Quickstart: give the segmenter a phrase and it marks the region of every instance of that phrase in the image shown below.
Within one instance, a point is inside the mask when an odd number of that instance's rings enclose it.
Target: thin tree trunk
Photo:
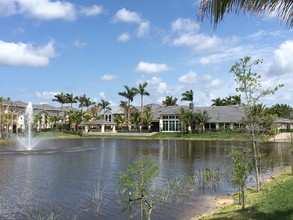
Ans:
[[[254,156],[255,170],[256,180],[256,184],[257,192],[259,192],[260,184],[259,170],[258,155],[257,148],[256,144],[254,130],[252,133],[253,150]]]
[[[244,185],[241,185],[241,190],[242,204],[242,210],[246,209],[245,208],[245,198]]]

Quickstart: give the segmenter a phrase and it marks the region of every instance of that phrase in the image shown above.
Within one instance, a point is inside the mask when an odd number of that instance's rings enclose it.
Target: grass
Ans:
[[[256,192],[255,189],[247,189],[245,193],[246,193],[246,209],[241,211],[241,206],[235,203],[225,206],[214,213],[214,214],[201,218],[207,220],[207,219],[220,220],[229,219],[250,220],[254,219],[263,220],[293,220],[293,177],[290,173],[290,168],[288,167],[283,170],[279,176],[271,181],[264,184],[261,188],[261,192]],[[234,201],[238,201],[238,195],[233,195]]]

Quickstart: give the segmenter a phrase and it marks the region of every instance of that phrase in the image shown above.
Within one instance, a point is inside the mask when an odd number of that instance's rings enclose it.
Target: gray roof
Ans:
[[[200,112],[207,111],[207,113],[209,117],[209,122],[213,123],[218,123],[222,122],[229,123],[238,122],[243,118],[244,114],[244,113],[243,109],[237,106],[209,106],[205,107],[195,107],[193,111],[195,112],[200,111]],[[161,108],[157,109],[157,112],[154,112],[154,120],[159,120],[160,116],[163,115],[172,115],[177,114],[180,110],[182,108],[188,109],[188,106],[162,106]]]

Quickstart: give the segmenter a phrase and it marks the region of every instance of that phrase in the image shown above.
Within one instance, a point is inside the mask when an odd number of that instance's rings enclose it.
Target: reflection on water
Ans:
[[[61,209],[66,213],[78,219],[128,219],[128,214],[121,212],[120,208],[115,201],[115,183],[120,173],[126,170],[131,161],[150,156],[160,167],[160,176],[156,181],[161,184],[168,179],[188,175],[200,176],[201,171],[207,169],[219,169],[224,172],[227,167],[227,149],[238,143],[215,141],[187,141],[165,140],[136,140],[102,139],[91,139],[89,140],[47,140],[42,143],[37,150],[29,153],[17,150],[15,146],[11,145],[1,146],[0,153],[0,216],[4,219],[25,219],[31,214],[36,214],[38,209],[50,210],[53,206]],[[179,204],[170,204],[165,207],[153,211],[152,219],[187,219],[209,209],[211,201],[209,196],[230,193],[235,190],[222,178],[217,184],[210,187],[205,184],[197,183],[196,192]],[[274,172],[280,164],[286,163],[286,154],[281,144],[270,143],[263,147],[262,151],[266,156],[267,160],[262,160],[262,167],[269,172]],[[105,204],[99,215],[88,209],[91,205],[94,192],[97,192],[97,187],[102,193],[102,198]]]

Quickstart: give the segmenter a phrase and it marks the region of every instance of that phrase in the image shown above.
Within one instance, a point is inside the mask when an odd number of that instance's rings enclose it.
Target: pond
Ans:
[[[137,140],[115,139],[71,139],[67,140],[45,140],[38,145],[36,150],[28,152],[17,149],[15,145],[3,145],[0,149],[0,219],[28,219],[44,212],[57,211],[70,219],[74,218],[79,219],[128,219],[128,212],[122,210],[118,203],[115,194],[117,188],[116,183],[121,172],[125,172],[132,161],[148,157],[154,160],[159,167],[159,182],[170,178],[179,177],[183,175],[194,175],[197,171],[205,169],[219,169],[224,172],[227,168],[228,156],[227,150],[238,143],[218,141],[190,141],[168,140]],[[216,187],[199,186],[197,190],[179,203],[171,203],[153,211],[151,219],[189,219],[210,209],[212,202],[211,196],[231,193],[235,190],[226,180],[222,180]],[[276,172],[285,160],[282,144],[274,143],[268,143],[261,149],[270,160],[262,165],[271,173]],[[101,208],[97,213],[90,209],[95,192],[101,196]]]

